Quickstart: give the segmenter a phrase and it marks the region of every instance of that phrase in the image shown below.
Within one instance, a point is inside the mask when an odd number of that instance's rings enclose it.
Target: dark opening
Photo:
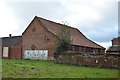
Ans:
[[[88,52],[93,52],[93,48],[87,47],[85,47],[85,51]]]
[[[78,46],[74,46],[74,51],[75,51],[79,52],[79,48],[81,47]]]

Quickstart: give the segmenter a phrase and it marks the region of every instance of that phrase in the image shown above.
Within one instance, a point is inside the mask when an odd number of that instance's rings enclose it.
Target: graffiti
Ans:
[[[25,50],[24,57],[26,59],[32,59],[43,60],[47,60],[48,54],[48,50]]]

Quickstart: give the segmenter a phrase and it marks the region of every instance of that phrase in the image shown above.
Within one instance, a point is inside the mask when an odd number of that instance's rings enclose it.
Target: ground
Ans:
[[[118,70],[116,69],[109,69],[94,67],[88,67],[74,66],[62,64],[56,64],[53,62],[48,61],[32,60],[11,60],[3,59],[2,62],[2,74],[3,78],[117,78],[118,76]]]

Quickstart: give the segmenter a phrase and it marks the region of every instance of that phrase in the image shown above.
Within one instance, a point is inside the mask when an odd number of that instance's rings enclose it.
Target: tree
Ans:
[[[59,56],[61,52],[69,51],[71,48],[71,34],[69,29],[67,25],[64,24],[64,26],[60,28],[62,29],[59,31],[57,36],[58,36],[59,43],[57,45],[54,55],[55,59]]]

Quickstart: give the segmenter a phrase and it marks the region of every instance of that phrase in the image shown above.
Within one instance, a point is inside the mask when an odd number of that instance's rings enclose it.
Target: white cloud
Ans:
[[[65,22],[66,20],[69,24],[70,25],[75,27],[78,28],[78,29],[86,34],[86,36],[90,36],[91,38],[91,34],[93,36],[92,39],[93,40],[97,39],[98,35],[100,35],[100,38],[105,40],[105,38],[106,40],[108,36],[109,38],[111,34],[111,37],[116,37],[112,35],[116,35],[116,34],[118,30],[115,29],[117,25],[117,20],[118,14],[117,10],[118,10],[117,8],[118,4],[118,0],[69,0],[71,1],[64,0],[60,0],[60,2],[64,7],[65,10],[68,10],[67,14],[64,19]],[[105,33],[104,37],[103,35],[102,37],[103,33]],[[110,38],[107,40],[106,41],[110,40]],[[116,31],[113,31],[114,30]]]
[[[105,42],[107,43],[103,42],[99,42],[99,44],[97,41],[98,44],[106,48],[106,51],[111,45],[112,47],[112,42]]]
[[[12,31],[16,32],[14,31],[17,30],[18,22],[16,18],[15,19],[14,15],[10,9],[5,5],[4,4],[3,2],[0,2],[0,11],[1,9],[0,16],[0,37],[5,36],[9,36],[7,35],[14,32]]]
[[[56,2],[58,0],[3,0],[1,1],[8,2]]]
[[[96,23],[94,22],[98,22],[104,20],[105,16],[106,18],[106,13],[108,16],[108,12],[112,11],[111,10],[111,8],[110,10],[111,6],[114,6],[110,4],[114,4],[112,3],[116,2],[116,5],[118,0],[68,0],[70,1],[64,0],[59,0],[60,3],[64,6],[64,10],[68,10],[68,11],[67,15],[68,14],[64,19],[64,20],[69,22],[71,24],[69,25],[75,26],[79,25],[77,24],[79,23],[83,25],[84,23],[84,25],[87,24],[90,26],[94,26],[92,25]],[[110,11],[108,11],[109,9]]]
[[[70,5],[66,6],[66,10],[69,10],[70,14],[68,12],[68,14],[64,19],[64,20],[69,22],[71,24],[69,25],[76,26],[77,26],[78,23],[83,24],[88,24],[89,22],[89,24],[93,21],[99,21],[101,19],[101,15],[93,8],[89,7],[90,6],[75,4],[77,5]]]

